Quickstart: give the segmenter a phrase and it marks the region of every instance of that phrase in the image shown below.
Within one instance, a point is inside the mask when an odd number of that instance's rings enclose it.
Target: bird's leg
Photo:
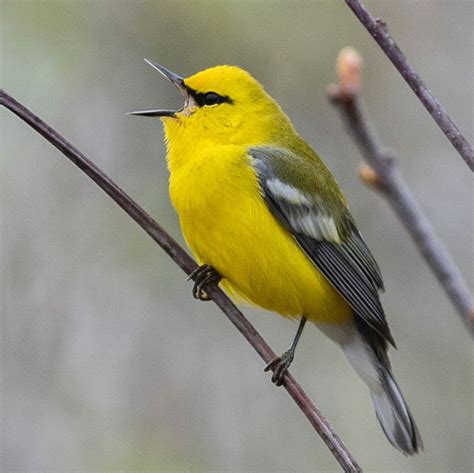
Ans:
[[[294,358],[295,350],[301,335],[307,319],[303,316],[301,319],[298,329],[292,344],[288,350],[279,357],[274,359],[265,367],[264,371],[273,370],[272,382],[279,386],[283,384],[284,377]]]
[[[193,293],[193,297],[199,300],[204,301],[208,301],[211,299],[205,291],[206,286],[212,283],[217,284],[222,278],[218,272],[210,265],[204,264],[195,269],[188,277],[188,279],[194,279]]]

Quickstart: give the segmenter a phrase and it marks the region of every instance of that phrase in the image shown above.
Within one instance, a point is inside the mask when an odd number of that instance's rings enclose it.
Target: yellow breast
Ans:
[[[244,147],[227,145],[194,150],[193,159],[180,159],[180,167],[170,167],[170,196],[179,216],[184,237],[198,261],[212,265],[224,278],[222,285],[227,289],[254,304],[290,317],[297,317],[304,315],[315,322],[344,323],[352,317],[351,309],[302,251],[290,233],[286,231],[270,213],[261,195],[256,176]]]

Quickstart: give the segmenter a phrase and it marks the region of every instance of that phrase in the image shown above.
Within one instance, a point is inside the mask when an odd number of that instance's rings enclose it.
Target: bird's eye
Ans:
[[[233,104],[233,100],[228,97],[229,96],[220,95],[217,93],[212,91],[206,92],[198,92],[188,87],[187,89],[190,94],[193,98],[199,107],[216,105],[224,103]]]
[[[210,106],[213,105],[217,104],[222,103],[223,99],[224,98],[214,92],[207,92],[204,96],[204,105]]]

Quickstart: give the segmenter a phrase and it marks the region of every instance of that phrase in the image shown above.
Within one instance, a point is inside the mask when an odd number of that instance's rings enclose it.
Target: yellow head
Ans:
[[[185,100],[183,108],[177,111],[155,110],[133,113],[148,116],[160,116],[163,122],[168,151],[192,147],[197,148],[214,144],[222,145],[231,144],[237,145],[282,144],[291,136],[295,136],[294,130],[289,120],[275,101],[268,95],[260,84],[247,72],[236,66],[217,66],[197,73],[187,78],[182,78],[163,67],[151,62],[146,61],[163,74],[178,88]]]

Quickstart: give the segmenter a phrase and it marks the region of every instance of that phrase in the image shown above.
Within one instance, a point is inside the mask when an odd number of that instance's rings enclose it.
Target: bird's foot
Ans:
[[[277,386],[281,386],[283,383],[285,375],[292,362],[294,358],[294,350],[288,350],[279,357],[277,357],[270,362],[265,368],[264,371],[272,370],[273,374],[271,379],[273,383]]]
[[[194,279],[193,293],[193,297],[199,300],[204,301],[209,301],[210,299],[204,288],[211,283],[217,284],[222,278],[218,272],[210,265],[205,264],[200,266],[189,275],[188,279]]]

